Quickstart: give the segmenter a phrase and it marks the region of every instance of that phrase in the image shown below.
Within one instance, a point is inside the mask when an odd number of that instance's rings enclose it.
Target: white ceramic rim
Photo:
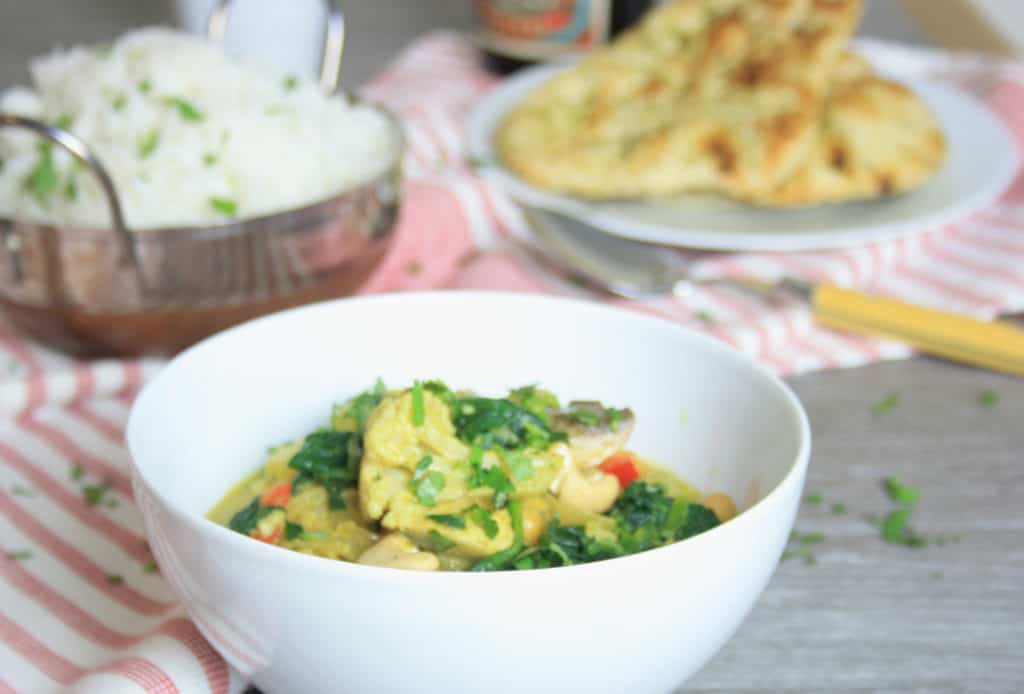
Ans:
[[[604,210],[581,198],[545,191],[521,179],[498,162],[493,146],[493,130],[502,117],[518,102],[518,97],[571,65],[562,63],[529,68],[504,81],[476,104],[468,119],[469,155],[480,163],[479,172],[521,203],[570,215],[607,233],[634,240],[678,247],[716,251],[758,251],[783,252],[840,249],[912,235],[961,220],[990,205],[1013,183],[1021,164],[1015,138],[1006,125],[983,103],[964,91],[939,81],[890,76],[926,98],[935,95],[942,103],[956,104],[936,113],[947,128],[947,138],[978,139],[970,133],[982,133],[990,142],[984,148],[970,147],[996,157],[983,169],[988,175],[968,195],[952,198],[942,207],[928,209],[912,217],[858,226],[847,223],[789,232],[755,231],[724,232],[696,227],[671,226],[655,221],[645,221],[615,210]],[[800,214],[800,210],[755,209],[750,210],[749,226],[757,226],[756,214]],[[872,203],[868,201],[834,204],[835,208]]]
[[[792,389],[775,374],[725,343],[662,318],[579,299],[501,292],[452,290],[376,295],[321,302],[264,316],[239,325],[205,339],[176,356],[144,387],[132,407],[126,429],[126,441],[131,454],[140,404],[144,403],[161,380],[173,377],[175,364],[210,343],[230,338],[282,317],[329,310],[335,305],[353,302],[388,303],[394,302],[485,301],[560,304],[578,310],[648,324],[657,324],[661,330],[683,334],[731,360],[741,369],[746,369],[780,394],[796,421],[800,438],[798,451],[783,479],[756,503],[729,522],[730,526],[740,523],[751,523],[758,509],[782,494],[782,489],[799,482],[808,464],[811,450],[811,430],[806,412]],[[637,561],[637,557],[661,557],[697,542],[712,542],[722,525],[687,540],[636,554],[585,564],[526,571],[466,572],[424,572],[382,568],[313,556],[252,540],[206,518],[187,512],[148,481],[145,471],[138,466],[132,453],[130,460],[133,475],[164,508],[174,513],[200,533],[209,533],[226,542],[237,543],[238,550],[253,560],[267,564],[274,562],[281,568],[316,572],[341,578],[351,572],[377,580],[414,585],[426,583],[460,581],[499,583],[528,580],[543,580],[553,572],[578,571],[578,578],[586,579],[586,573],[602,571],[608,563],[618,567],[622,561]]]

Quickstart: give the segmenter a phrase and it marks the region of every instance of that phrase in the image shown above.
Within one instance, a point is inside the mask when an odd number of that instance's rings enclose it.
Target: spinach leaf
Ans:
[[[293,490],[297,490],[301,484],[311,481],[321,484],[327,491],[330,509],[334,510],[346,508],[342,493],[346,489],[357,485],[362,454],[361,437],[353,432],[319,431],[307,436],[300,451],[290,461],[288,466],[300,472],[293,482]]]
[[[274,511],[280,509],[280,507],[268,506],[260,506],[258,497],[253,499],[251,503],[234,515],[230,521],[228,527],[233,530],[247,536],[251,534],[256,528],[259,522],[265,517]]]
[[[284,535],[286,540],[291,540],[299,538],[305,534],[304,527],[300,524],[294,523],[290,521],[286,521]]]
[[[367,419],[369,415],[380,403],[386,393],[386,387],[383,381],[379,377],[372,390],[368,390],[360,394],[354,398],[345,406],[342,407],[343,411],[347,409],[346,414],[356,420],[360,432],[365,431]]]
[[[481,528],[489,539],[493,539],[498,534],[499,528],[488,510],[478,505],[476,505],[468,510],[469,519]]]
[[[453,400],[452,415],[458,437],[465,442],[486,450],[497,447],[509,450],[528,448],[543,449],[554,442],[567,440],[567,435],[562,432],[553,431],[540,416],[506,399],[472,398],[463,398]]]

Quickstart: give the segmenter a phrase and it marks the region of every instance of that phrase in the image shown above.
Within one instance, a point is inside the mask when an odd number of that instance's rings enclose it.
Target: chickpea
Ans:
[[[609,510],[615,502],[620,492],[620,485],[617,477],[595,470],[585,475],[574,466],[567,470],[559,494],[559,498],[566,503],[584,512],[601,514]]]
[[[524,541],[527,546],[532,546],[537,544],[546,527],[550,512],[548,506],[542,499],[534,497],[525,500],[523,504],[522,513]]]
[[[701,499],[699,503],[708,508],[716,515],[720,522],[724,523],[734,518],[737,514],[737,509],[732,499],[727,495],[723,493],[712,493]]]
[[[383,538],[363,552],[358,559],[358,563],[368,565],[390,568],[426,571],[432,571],[439,569],[439,561],[436,555],[430,552],[422,551],[410,540],[402,534],[394,533]]]

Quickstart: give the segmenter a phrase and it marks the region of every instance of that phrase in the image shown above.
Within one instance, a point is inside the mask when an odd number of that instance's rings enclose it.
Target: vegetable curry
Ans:
[[[329,425],[295,441],[271,448],[265,466],[235,487],[209,514],[210,519],[258,540],[308,554],[378,566],[420,570],[520,570],[574,565],[636,553],[692,537],[732,518],[737,512],[731,499],[724,494],[701,495],[669,471],[647,463],[624,448],[635,426],[634,412],[587,401],[561,406],[554,394],[531,385],[513,390],[504,398],[486,398],[467,391],[454,392],[439,381],[418,382],[405,390],[387,390],[379,380],[376,387],[334,408]]]

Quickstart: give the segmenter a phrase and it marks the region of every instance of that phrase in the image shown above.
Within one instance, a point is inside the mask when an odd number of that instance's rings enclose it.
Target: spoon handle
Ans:
[[[920,307],[889,298],[878,297],[826,284],[813,287],[812,304],[815,318],[819,323],[835,329],[893,339],[903,342],[925,353],[998,371],[1024,376],[1024,331],[1013,323],[1002,321],[984,321],[954,313]]]

